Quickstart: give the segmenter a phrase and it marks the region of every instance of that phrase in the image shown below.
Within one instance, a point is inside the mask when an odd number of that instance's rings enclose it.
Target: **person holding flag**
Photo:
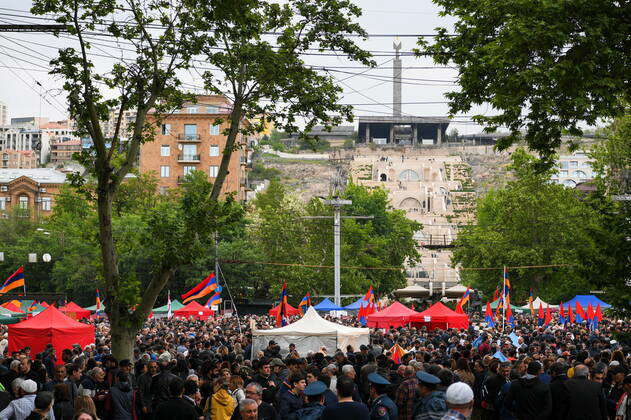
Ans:
[[[187,303],[191,301],[205,296],[209,294],[215,290],[219,286],[215,278],[215,274],[211,272],[211,274],[191,290],[181,296],[183,300],[183,303]]]
[[[302,308],[304,307],[309,308],[307,307],[312,306],[311,303],[310,293],[308,291],[307,294],[303,297],[298,306],[299,311],[300,310],[302,316],[306,311]]]
[[[24,287],[24,292],[26,291],[25,282],[24,270],[21,265],[12,275],[7,278],[0,289],[0,295],[4,294],[10,291],[20,287]]]

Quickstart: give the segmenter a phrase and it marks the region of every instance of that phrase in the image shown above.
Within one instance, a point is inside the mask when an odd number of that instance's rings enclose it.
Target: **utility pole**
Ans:
[[[302,218],[307,219],[333,219],[334,254],[334,305],[341,306],[341,219],[373,219],[375,216],[341,216],[341,206],[353,204],[351,200],[345,200],[338,197],[333,197],[332,199],[324,200],[325,204],[333,206],[334,214],[333,216],[307,216]]]

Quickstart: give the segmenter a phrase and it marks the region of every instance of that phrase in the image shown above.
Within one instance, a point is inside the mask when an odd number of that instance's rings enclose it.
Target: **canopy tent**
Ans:
[[[85,308],[87,310],[88,310],[93,313],[96,312],[96,304]],[[101,302],[99,311],[101,312],[105,312],[105,307],[103,303],[102,304]]]
[[[413,325],[418,327],[425,326],[430,330],[439,329],[446,330],[450,328],[465,329],[469,327],[469,320],[467,315],[457,313],[438,301],[429,308],[417,314],[412,316],[410,320]]]
[[[78,344],[82,347],[95,343],[94,326],[78,322],[63,314],[60,310],[52,306],[33,317],[16,324],[8,325],[8,347],[9,353],[17,351],[29,345],[34,355],[41,352],[51,343],[55,350],[58,364],[64,363],[61,356],[62,350],[72,348],[72,344]]]
[[[288,304],[286,306],[288,314],[286,315],[291,316],[301,315],[301,313],[299,309],[295,308]],[[278,310],[279,310],[280,304],[268,311],[268,314],[275,317]]]
[[[515,311],[522,314],[523,310],[521,307],[511,304],[510,306],[512,311]],[[499,303],[499,299],[498,299],[495,301],[490,303],[490,305],[491,309],[495,310],[497,307]]]
[[[599,299],[595,296],[591,295],[577,295],[567,302],[563,302],[564,308],[571,306],[574,308],[576,307],[576,302],[578,302],[582,308],[586,310],[586,309],[590,303],[594,309],[600,304],[601,309],[606,309],[612,306],[608,304]]]
[[[361,298],[354,302],[344,307],[345,310],[358,310],[362,307],[364,307],[370,303],[362,297]]]
[[[333,303],[329,298],[326,298],[316,305],[313,307],[318,311],[335,311],[344,310],[344,308],[338,306]]]
[[[469,287],[459,284],[456,285],[446,289],[445,292],[445,296],[452,298],[460,298],[465,293],[468,288]]]
[[[368,315],[367,320],[367,327],[378,328],[399,327],[408,324],[412,315],[418,314],[419,313],[405,306],[399,302],[394,302],[394,303],[381,311]]]
[[[76,320],[88,318],[90,317],[90,311],[83,308],[71,301],[64,306],[58,309],[63,313],[71,318]]]
[[[401,289],[395,290],[394,293],[398,298],[407,297],[415,298],[420,297],[428,297],[430,293],[429,294],[429,290],[421,286],[416,285],[412,285]]]
[[[198,301],[193,300],[183,307],[177,310],[173,311],[173,316],[179,318],[187,318],[192,317],[199,320],[205,320],[210,317],[214,316],[214,312],[210,309],[203,306],[197,302]]]
[[[45,308],[49,307],[50,306],[47,302],[43,301],[39,303],[39,304]]]
[[[272,339],[280,346],[282,356],[287,355],[289,343],[294,343],[299,354],[305,355],[309,352],[317,352],[324,346],[329,354],[333,354],[338,349],[346,350],[346,346],[350,345],[357,350],[360,346],[369,344],[369,328],[354,328],[334,323],[323,319],[313,307],[309,307],[303,317],[295,322],[280,328],[265,330],[252,329],[252,355],[256,355],[258,351],[266,348]]]
[[[168,304],[165,305],[160,307],[158,307],[153,309],[152,312],[155,314],[167,314],[168,312]],[[171,308],[172,312],[179,309],[183,308],[184,306],[181,302],[176,299],[172,301],[171,302]]]
[[[533,309],[537,312],[540,306],[545,310],[548,306],[552,310],[558,310],[559,306],[557,305],[552,305],[544,301],[539,297],[536,297],[533,301]],[[526,304],[520,307],[520,309],[526,310],[530,310],[530,306],[527,302]]]

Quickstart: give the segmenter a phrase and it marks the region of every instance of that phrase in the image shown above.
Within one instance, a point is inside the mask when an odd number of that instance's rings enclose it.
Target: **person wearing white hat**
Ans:
[[[23,420],[30,416],[31,413],[35,407],[35,400],[38,386],[36,382],[30,379],[26,380],[23,380],[19,385],[18,391],[20,398],[12,401],[5,409],[0,412],[0,419],[8,419]],[[51,420],[54,420],[54,415],[51,411]]]
[[[445,399],[448,410],[440,420],[465,420],[470,418],[472,414],[474,402],[474,395],[470,386],[463,382],[455,382],[447,388],[445,395]]]

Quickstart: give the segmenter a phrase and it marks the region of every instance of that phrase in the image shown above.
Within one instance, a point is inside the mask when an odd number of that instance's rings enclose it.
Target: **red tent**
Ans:
[[[394,302],[393,304],[378,312],[368,315],[367,320],[367,326],[373,328],[383,328],[404,326],[409,323],[412,316],[419,313],[409,308],[398,302]]]
[[[299,309],[295,308],[288,304],[287,303],[287,308],[288,316],[294,316],[301,315],[301,313]],[[271,316],[276,316],[276,314],[279,309],[280,304],[275,307],[271,308],[267,313]]]
[[[445,330],[451,328],[468,328],[469,324],[468,316],[465,314],[460,314],[452,310],[440,302],[437,302],[425,311],[411,317],[411,321],[412,325],[417,327],[426,326],[430,330],[438,329],[439,328]]]
[[[174,311],[173,314],[174,317],[182,318],[186,318],[193,317],[200,320],[205,320],[214,315],[213,311],[203,306],[196,301],[192,301],[183,307]]]
[[[51,306],[44,301],[43,301],[39,303],[41,306],[46,307],[44,308]]]
[[[71,301],[64,306],[59,308],[60,311],[71,318],[76,320],[85,319],[89,319],[91,312],[88,310],[83,308]]]
[[[73,344],[78,344],[82,347],[95,342],[94,326],[78,322],[65,315],[56,308],[51,306],[33,317],[16,324],[10,324],[8,328],[8,348],[9,354],[30,345],[33,355],[42,352],[48,344],[52,344],[56,352],[58,365],[64,363],[61,357],[62,350],[71,349]]]

